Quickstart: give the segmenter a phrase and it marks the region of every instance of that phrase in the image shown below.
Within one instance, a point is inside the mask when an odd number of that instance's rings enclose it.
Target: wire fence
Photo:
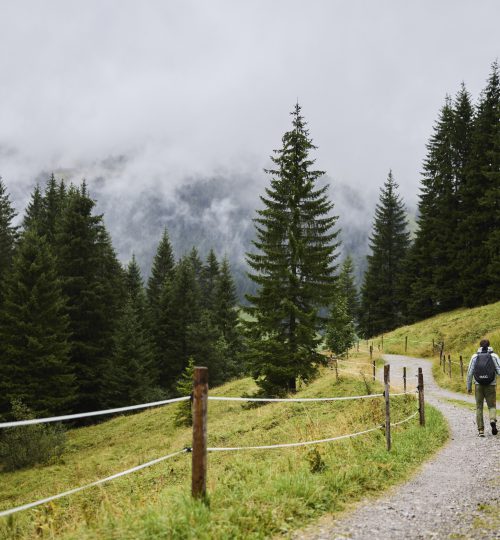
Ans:
[[[0,511],[0,517],[5,517],[100,485],[187,453],[192,451],[192,495],[196,497],[205,494],[206,486],[206,452],[228,452],[254,450],[267,450],[293,448],[322,444],[353,438],[384,429],[388,438],[388,451],[390,447],[390,428],[406,423],[420,413],[420,424],[425,425],[423,418],[423,378],[419,398],[419,409],[408,417],[398,422],[390,423],[389,398],[412,394],[407,392],[389,394],[388,378],[383,393],[349,396],[320,397],[316,398],[268,398],[217,396],[208,396],[208,380],[205,368],[195,368],[193,394],[189,396],[130,406],[68,415],[0,423],[0,428],[11,428],[42,423],[70,420],[109,414],[115,414],[192,400],[193,416],[193,447],[188,447],[84,485],[26,504]],[[321,439],[266,445],[223,447],[207,447],[207,407],[208,401],[303,403],[326,402],[333,402],[351,400],[373,399],[384,398],[386,403],[386,420],[384,425],[379,425],[362,431]]]

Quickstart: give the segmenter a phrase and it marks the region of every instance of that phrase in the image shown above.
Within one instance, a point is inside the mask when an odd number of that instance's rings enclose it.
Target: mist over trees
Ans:
[[[212,384],[220,383],[242,372],[237,359],[240,347],[234,282],[227,259],[219,262],[213,250],[204,264],[195,250],[175,262],[166,229],[159,243],[147,289],[135,256],[125,268],[119,263],[101,215],[95,214],[95,204],[85,183],[68,186],[51,175],[43,191],[38,186],[34,189],[19,231],[11,224],[15,215],[4,184],[0,182],[0,248],[2,252],[0,274],[0,415],[7,417],[13,403],[19,399],[37,415],[47,415],[89,411],[110,406],[120,406],[176,395],[179,380],[191,362],[209,364]]]
[[[68,184],[51,174],[43,188],[35,185],[19,226],[5,183],[0,177],[0,416],[7,418],[19,400],[38,416],[92,410],[176,396],[186,388],[194,364],[207,365],[212,386],[244,373],[253,375],[262,392],[275,395],[296,390],[298,380],[309,381],[326,358],[318,352],[323,344],[337,354],[344,354],[358,336],[369,337],[408,323],[459,307],[486,304],[500,300],[500,82],[497,61],[475,106],[464,84],[453,98],[447,96],[430,136],[423,168],[416,230],[410,239],[408,213],[392,171],[381,189],[369,237],[369,253],[360,292],[355,281],[363,267],[350,248],[363,242],[344,236],[343,264],[339,270],[337,259],[341,253],[339,222],[327,193],[328,183],[323,172],[315,169],[311,154],[315,148],[298,104],[292,113],[292,128],[283,135],[281,147],[273,154],[270,182],[261,199],[252,235],[250,213],[241,212],[237,219],[248,224],[233,228],[239,244],[253,238],[252,250],[246,255],[250,274],[244,277],[242,265],[235,270],[230,256],[218,257],[219,248],[198,250],[199,228],[176,259],[170,229],[162,225],[146,284],[141,259],[133,255],[125,267],[119,262],[112,239],[86,183]],[[207,185],[198,194],[191,184],[192,211],[206,203]],[[246,315],[237,307],[243,291],[247,291]],[[150,213],[159,219],[154,203]]]

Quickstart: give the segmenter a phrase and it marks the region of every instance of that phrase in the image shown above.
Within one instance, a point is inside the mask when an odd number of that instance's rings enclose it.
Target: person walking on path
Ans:
[[[484,429],[483,406],[485,399],[488,408],[490,423],[493,435],[497,435],[498,432],[496,424],[496,376],[500,374],[500,359],[490,346],[489,340],[483,339],[477,352],[471,358],[468,369],[466,382],[468,394],[472,393],[472,383],[474,380],[475,386],[476,414],[478,433],[480,437],[484,437]]]

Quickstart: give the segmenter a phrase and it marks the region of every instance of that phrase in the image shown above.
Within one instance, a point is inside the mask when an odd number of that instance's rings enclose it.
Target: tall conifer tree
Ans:
[[[364,277],[362,289],[361,312],[361,326],[364,333],[367,337],[396,328],[402,320],[402,301],[399,291],[399,284],[402,274],[402,264],[407,252],[409,244],[409,235],[405,209],[403,202],[397,191],[398,187],[390,171],[388,177],[381,190],[380,197],[375,210],[375,215],[370,244],[371,253],[368,257],[368,267]]]
[[[68,313],[70,321],[71,341],[70,359],[76,375],[77,387],[76,411],[86,411],[96,409],[102,405],[105,393],[103,373],[113,349],[113,336],[115,331],[121,294],[120,287],[121,277],[119,264],[112,248],[110,239],[102,223],[102,216],[92,214],[95,204],[89,195],[85,183],[79,188],[72,187],[69,192],[56,239],[58,259],[64,294],[67,298]]]
[[[498,258],[498,244],[500,225],[500,153],[499,137],[500,127],[500,76],[498,62],[495,62],[486,86],[481,95],[476,111],[472,134],[471,155],[469,171],[461,193],[461,201],[467,212],[459,229],[462,253],[462,269],[460,287],[466,306],[473,306],[495,301],[500,298],[500,282],[498,268],[494,265]]]
[[[2,305],[4,290],[4,281],[10,269],[11,264],[17,237],[17,228],[13,224],[16,213],[11,203],[5,186],[0,176],[0,306]]]
[[[246,309],[252,318],[246,324],[248,332],[248,356],[254,377],[264,391],[274,393],[296,390],[296,381],[299,376],[306,381],[314,375],[317,367],[323,360],[317,349],[320,339],[317,332],[324,327],[325,321],[321,315],[321,308],[329,305],[334,298],[335,278],[336,241],[338,232],[333,230],[337,218],[331,215],[333,206],[326,193],[327,187],[318,188],[317,180],[325,173],[312,169],[314,163],[309,154],[314,148],[298,103],[292,113],[292,129],[284,134],[281,147],[272,158],[275,168],[266,171],[271,177],[270,187],[266,189],[266,195],[261,197],[264,207],[255,219],[257,239],[253,243],[257,252],[246,255],[252,272],[249,276],[259,287],[257,294],[246,296],[251,305]]]
[[[69,322],[66,313],[66,306],[56,268],[56,261],[52,254],[45,237],[38,234],[36,230],[30,229],[23,236],[13,264],[12,273],[7,281],[7,288],[5,301],[0,317],[0,370],[2,374],[0,387],[1,407],[4,413],[11,399],[20,399],[28,406],[41,415],[63,414],[69,411],[75,396],[74,376],[69,360]]]

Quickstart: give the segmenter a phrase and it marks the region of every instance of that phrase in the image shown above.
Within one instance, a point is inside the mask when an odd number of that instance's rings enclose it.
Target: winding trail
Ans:
[[[450,440],[430,461],[426,462],[412,479],[376,499],[370,498],[360,502],[355,510],[337,520],[327,517],[308,529],[298,532],[293,538],[297,540],[386,539],[500,539],[500,435],[492,436],[490,428],[485,430],[485,438],[478,438],[474,411],[450,403],[446,399],[458,399],[474,403],[473,397],[455,393],[441,388],[436,384],[432,375],[432,365],[430,361],[396,355],[384,355],[385,362],[391,364],[391,378],[395,380],[395,374],[401,372],[403,366],[407,366],[408,378],[416,372],[418,367],[423,368],[425,387],[425,399],[443,413],[449,423],[451,435]],[[486,504],[494,510],[494,514],[486,514],[481,510]],[[485,408],[485,425],[489,427]]]

